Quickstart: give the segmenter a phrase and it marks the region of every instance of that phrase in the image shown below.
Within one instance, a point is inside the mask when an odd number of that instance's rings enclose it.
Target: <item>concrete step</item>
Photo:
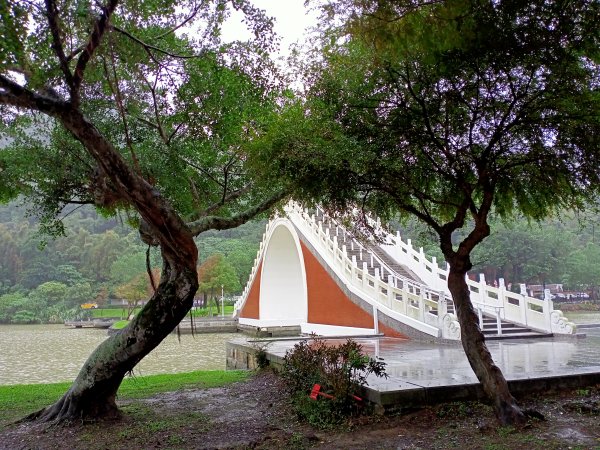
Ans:
[[[533,338],[537,339],[542,338],[549,338],[553,337],[553,333],[538,333],[533,331],[531,332],[527,332],[508,334],[499,335],[495,334],[491,335],[485,335],[485,340],[495,340],[510,339],[529,338]]]
[[[422,280],[413,272],[407,267],[399,263],[390,256],[383,250],[378,246],[373,245],[368,247],[377,257],[398,274],[410,279],[419,284],[424,284]]]

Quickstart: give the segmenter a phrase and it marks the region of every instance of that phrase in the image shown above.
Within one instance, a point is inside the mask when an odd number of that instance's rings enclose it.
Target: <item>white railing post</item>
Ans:
[[[387,306],[391,309],[393,308],[394,292],[393,293],[394,285],[394,279],[393,275],[388,275],[387,292]]]
[[[484,274],[482,272],[479,276],[479,294],[480,302],[485,305],[486,304],[487,294],[486,292],[487,286]]]
[[[448,312],[448,307],[446,298],[444,292],[439,292],[438,295],[438,326],[441,330],[443,327],[443,320],[446,315]]]
[[[419,310],[419,319],[421,322],[425,322],[425,303],[426,305],[425,299],[426,301],[425,293],[423,289],[420,289]]]
[[[546,328],[548,332],[552,332],[551,314],[553,310],[553,303],[551,297],[550,289],[544,289],[544,297],[543,308]]]
[[[502,335],[501,321],[500,314],[500,308],[495,308],[496,312],[496,321],[497,333],[498,335]]]
[[[505,282],[504,278],[499,278],[498,287],[498,295],[500,302],[500,304],[503,308],[503,319],[506,319],[506,315],[505,312],[507,307],[506,290]]]
[[[483,315],[481,306],[478,305],[477,308],[478,317],[480,329],[483,331]]]
[[[519,283],[520,290],[520,294],[524,296],[527,296],[528,294],[526,288],[526,284],[521,283],[520,285]]]
[[[379,328],[378,313],[378,309],[376,305],[373,305],[373,312],[374,330],[375,334],[379,334]]]

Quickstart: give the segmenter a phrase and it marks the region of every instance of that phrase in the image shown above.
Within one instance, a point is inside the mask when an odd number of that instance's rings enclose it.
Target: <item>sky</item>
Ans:
[[[275,18],[275,31],[282,39],[280,46],[280,55],[284,56],[290,53],[288,51],[290,45],[302,39],[305,29],[316,24],[316,12],[310,12],[304,6],[304,0],[253,0],[254,5],[266,11],[268,15]],[[233,15],[223,28],[222,35],[225,41],[229,41],[237,39],[242,39],[250,36],[246,28],[241,22],[242,13]]]

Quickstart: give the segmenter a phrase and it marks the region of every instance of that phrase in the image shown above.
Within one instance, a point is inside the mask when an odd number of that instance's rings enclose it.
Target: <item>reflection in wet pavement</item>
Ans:
[[[369,379],[369,383],[383,388],[404,383],[413,383],[420,386],[436,386],[477,383],[476,378],[459,343],[425,343],[384,337],[379,339],[356,339],[370,355],[382,358],[387,364],[388,380]],[[587,338],[568,337],[546,338],[535,341],[528,339],[513,339],[501,341],[489,341],[487,345],[494,360],[508,379],[538,378],[543,376],[579,373],[600,372],[600,328],[584,329]],[[294,345],[295,341],[276,341],[269,345],[267,352],[281,356]]]

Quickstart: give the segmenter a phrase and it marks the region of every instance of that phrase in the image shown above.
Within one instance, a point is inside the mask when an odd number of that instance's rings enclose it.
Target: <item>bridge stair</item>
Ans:
[[[486,340],[514,339],[521,338],[537,338],[552,337],[554,333],[542,333],[514,323],[503,320],[499,320],[496,318],[485,314],[482,318],[482,324],[480,321],[480,326]],[[500,325],[500,330],[498,330],[498,325]]]
[[[317,210],[317,214],[324,232],[329,234],[332,238],[335,235],[339,250],[345,246],[348,258],[355,259],[359,267],[363,267],[363,263],[366,263],[367,272],[372,276],[377,276],[382,280],[387,281],[390,275],[398,286],[400,280],[405,280],[416,286],[426,289],[426,284],[409,268],[405,265],[398,262],[379,247],[379,245],[370,243],[362,243],[355,237],[343,226],[339,224],[329,216]],[[447,313],[454,314],[454,305],[452,300],[448,296],[447,301]],[[431,304],[429,313],[437,316],[437,308]]]
[[[340,249],[345,245],[347,254],[349,258],[355,257],[358,265],[362,267],[363,261],[367,263],[366,267],[370,275],[376,276],[378,274],[380,278],[385,281],[389,275],[396,280],[407,280],[413,284],[426,288],[426,283],[407,266],[398,262],[377,244],[371,243],[361,243],[345,228],[329,216],[317,210],[317,216],[322,222],[323,230],[328,230],[330,236],[337,236],[337,242]],[[480,316],[480,327],[487,340],[494,340],[524,338],[534,338],[553,337],[553,332],[541,332],[482,312]],[[455,310],[453,302],[450,297],[446,297],[446,312],[455,315]],[[437,316],[438,312],[436,306],[430,304],[429,314]]]
[[[425,283],[411,270],[406,266],[397,262],[378,246],[372,245],[368,245],[369,250],[373,252],[380,260],[384,262],[386,266],[393,270],[396,274],[414,281],[416,283],[424,285]]]
[[[360,239],[340,222],[327,214],[318,206],[311,210],[306,209],[296,203],[291,202],[286,208],[286,217],[276,218],[268,224],[244,292],[236,304],[236,313],[241,310],[249,296],[254,282],[264,275],[263,259],[273,232],[288,221],[321,258],[322,264],[330,267],[353,295],[357,296],[373,308],[373,315],[382,314],[404,327],[411,327],[419,333],[450,340],[460,339],[460,328],[447,285],[448,267],[438,265],[435,257],[428,257],[422,249],[413,247],[410,239],[402,240],[399,233],[392,235],[381,228],[379,221],[367,218],[369,224],[380,238],[382,243]],[[500,339],[550,336],[554,334],[576,334],[576,326],[565,317],[560,310],[555,310],[550,298],[539,299],[528,297],[523,285],[519,294],[506,288],[502,279],[490,286],[481,274],[479,280],[467,279],[471,300],[478,313],[481,328],[487,339]],[[264,320],[259,316],[257,319],[246,318],[248,323]],[[262,302],[262,289],[256,298]]]

